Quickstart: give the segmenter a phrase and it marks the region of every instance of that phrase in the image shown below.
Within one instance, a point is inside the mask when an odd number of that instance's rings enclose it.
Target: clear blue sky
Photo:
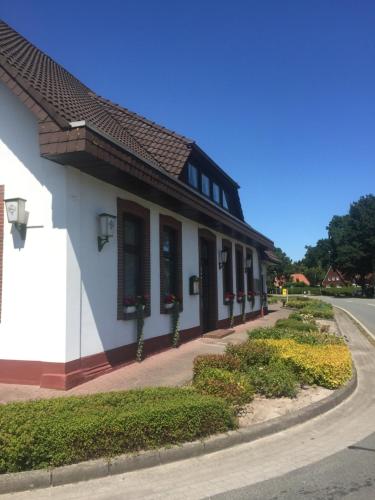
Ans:
[[[241,197],[247,222],[273,239],[292,259],[302,258],[305,244],[313,244],[326,234],[325,228],[333,215],[346,213],[351,202],[375,190],[375,0],[234,0],[225,2],[218,0],[154,0],[82,1],[0,0],[0,16],[97,92],[172,129],[195,139],[201,147],[241,185]]]

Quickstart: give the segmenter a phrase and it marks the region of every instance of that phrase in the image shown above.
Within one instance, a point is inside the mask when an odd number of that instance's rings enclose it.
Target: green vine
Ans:
[[[242,322],[245,323],[246,321],[246,311],[245,313],[246,305],[246,296],[244,295],[242,299],[241,306]]]
[[[229,315],[230,319],[229,328],[233,328],[234,324],[234,301],[232,300],[230,301],[229,302]]]
[[[175,301],[173,305],[172,316],[172,330],[173,334],[172,341],[172,346],[175,348],[179,347],[180,337],[179,325],[180,309],[180,305],[178,301]]]
[[[137,331],[137,342],[136,361],[141,362],[143,358],[144,342],[144,312],[145,306],[141,303],[137,303],[136,306]]]

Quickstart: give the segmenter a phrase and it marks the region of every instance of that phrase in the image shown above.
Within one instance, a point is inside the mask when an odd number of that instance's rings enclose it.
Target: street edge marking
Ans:
[[[358,382],[356,369],[353,363],[353,374],[351,380],[343,387],[337,390],[329,396],[306,407],[289,414],[274,418],[264,422],[225,433],[212,436],[200,441],[189,442],[160,449],[144,451],[137,453],[120,455],[111,459],[96,459],[51,469],[34,470],[0,475],[0,494],[10,493],[51,487],[91,480],[148,468],[182,460],[193,458],[215,452],[241,444],[252,442],[306,422],[331,410],[351,396],[357,388]]]
[[[335,305],[331,304],[336,308],[339,309],[346,313],[354,322],[364,336],[375,346],[375,335],[355,316],[345,308]]]

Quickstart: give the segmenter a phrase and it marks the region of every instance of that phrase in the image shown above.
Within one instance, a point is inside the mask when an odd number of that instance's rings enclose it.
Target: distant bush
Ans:
[[[263,345],[250,340],[245,342],[238,345],[234,345],[230,344],[226,346],[226,353],[235,357],[240,361],[240,365],[242,370],[246,370],[250,367],[256,365],[267,365],[275,355],[277,351],[275,348],[269,345]]]
[[[233,411],[224,400],[199,394],[194,389],[176,388],[156,388],[73,397],[68,397],[0,405],[0,473],[13,472],[64,465],[92,459],[195,440],[214,433],[223,432],[237,427]]]
[[[193,374],[194,378],[203,370],[207,368],[216,368],[223,369],[229,371],[235,371],[240,369],[241,363],[239,358],[234,356],[230,354],[207,354],[198,356],[194,359],[193,370]]]
[[[299,385],[298,380],[292,368],[283,361],[281,360],[274,360],[266,366],[254,366],[249,369],[248,373],[257,393],[261,394],[268,398],[286,397],[293,398],[297,395]]]
[[[254,389],[248,378],[243,374],[239,372],[233,372],[226,370],[215,368],[206,368],[199,372],[195,378],[193,383],[196,390],[202,394],[218,397],[222,398],[237,409],[252,401],[254,396]]]
[[[268,305],[273,304],[275,304],[279,302],[280,300],[281,302],[281,297],[273,296],[275,295],[268,295],[268,297],[267,299]]]
[[[334,317],[332,305],[323,301],[315,299],[311,299],[302,297],[298,298],[297,297],[289,300],[285,307],[291,308],[298,309],[300,314],[308,314],[316,318],[331,319]]]
[[[322,288],[321,294],[325,296],[342,297],[351,297],[356,295],[360,289],[357,287],[350,286],[348,287],[338,287]]]

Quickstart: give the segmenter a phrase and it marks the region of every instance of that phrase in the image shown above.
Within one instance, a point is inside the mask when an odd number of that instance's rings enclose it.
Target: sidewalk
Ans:
[[[272,326],[278,319],[288,317],[290,310],[284,309],[277,304],[272,304],[270,313],[266,316],[235,327],[233,333],[219,340],[201,337],[185,344],[177,349],[171,349],[147,358],[141,363],[133,363],[66,391],[62,391],[40,388],[36,386],[0,384],[0,403],[23,400],[86,394],[119,390],[123,390],[156,386],[170,386],[183,385],[189,382],[192,377],[193,360],[198,355],[211,353],[218,354],[223,352],[227,343],[238,343],[247,340],[247,331],[259,327]]]

